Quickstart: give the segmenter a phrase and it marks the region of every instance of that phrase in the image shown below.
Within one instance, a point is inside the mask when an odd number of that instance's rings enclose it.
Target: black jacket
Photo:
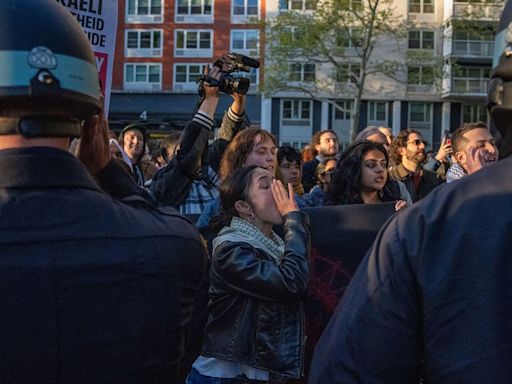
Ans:
[[[0,357],[0,382],[9,383],[179,383],[177,374],[184,351],[184,345],[198,293],[198,281],[205,272],[207,260],[204,247],[193,225],[173,210],[156,209],[139,198],[132,198],[134,207],[115,201],[103,192],[77,159],[65,151],[47,148],[0,150]]]
[[[303,300],[308,290],[310,237],[307,225],[308,218],[305,213],[292,212],[285,216],[284,226],[285,238],[285,253],[280,265],[276,264],[268,254],[245,243],[224,242],[215,249],[212,259],[209,313],[203,350],[203,355],[239,362],[286,377],[299,377],[302,372],[304,343],[304,319]]]
[[[310,375],[309,384],[342,383],[414,383],[421,375],[426,383],[439,384],[460,383],[471,384],[492,383],[503,384],[512,382],[512,278],[512,159],[507,159],[454,183],[439,187],[418,204],[399,212],[379,234],[369,253],[363,261],[317,346]]]

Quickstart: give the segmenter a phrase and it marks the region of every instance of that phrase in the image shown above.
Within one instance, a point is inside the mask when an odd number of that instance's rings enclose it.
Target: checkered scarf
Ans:
[[[284,254],[285,247],[284,242],[273,230],[270,238],[266,236],[255,226],[249,222],[238,217],[233,217],[229,226],[225,227],[220,231],[218,236],[213,241],[213,251],[214,253],[217,246],[226,241],[235,242],[241,242],[249,244],[256,248],[262,250],[273,258],[274,261],[279,264]]]

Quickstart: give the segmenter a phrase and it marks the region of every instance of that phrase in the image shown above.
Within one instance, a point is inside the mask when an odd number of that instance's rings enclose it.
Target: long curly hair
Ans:
[[[387,166],[389,163],[389,158],[387,152],[382,144],[364,140],[354,143],[346,148],[337,164],[336,170],[329,185],[324,205],[334,205],[357,204],[363,203],[360,195],[362,175],[362,167],[364,156],[371,150],[376,150],[384,154]],[[397,200],[395,188],[390,185],[389,175],[385,185],[379,194],[381,202]]]

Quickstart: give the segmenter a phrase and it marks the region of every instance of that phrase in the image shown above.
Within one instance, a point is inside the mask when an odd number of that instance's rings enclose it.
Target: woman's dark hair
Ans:
[[[221,211],[219,215],[212,218],[210,224],[210,228],[215,231],[219,231],[223,227],[229,224],[234,216],[239,216],[235,208],[235,203],[240,200],[244,201],[248,201],[248,196],[253,174],[256,169],[264,169],[256,165],[252,165],[247,167],[243,167],[236,170],[223,181],[220,186],[220,191]]]
[[[277,157],[278,165],[281,165],[281,163],[285,158],[288,162],[292,163],[293,161],[297,162],[298,166],[302,164],[302,157],[300,153],[294,148],[290,146],[286,145],[281,147],[280,147],[277,152]]]
[[[369,141],[360,141],[354,143],[346,148],[342,154],[337,164],[336,170],[330,182],[324,205],[335,205],[356,204],[363,203],[360,194],[362,171],[362,167],[364,156],[371,150],[376,150],[383,153],[388,165],[389,161],[387,152],[382,144]],[[390,179],[389,175],[386,183],[380,194],[381,202],[397,200],[396,192],[395,188],[390,186]]]

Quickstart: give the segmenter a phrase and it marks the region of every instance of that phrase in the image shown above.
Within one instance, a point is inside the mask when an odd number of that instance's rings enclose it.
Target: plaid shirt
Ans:
[[[179,212],[184,215],[200,215],[205,207],[219,195],[219,191],[220,179],[218,174],[213,169],[209,167],[208,172],[208,180],[200,179],[196,179],[192,182],[189,193],[184,202],[179,207]]]

